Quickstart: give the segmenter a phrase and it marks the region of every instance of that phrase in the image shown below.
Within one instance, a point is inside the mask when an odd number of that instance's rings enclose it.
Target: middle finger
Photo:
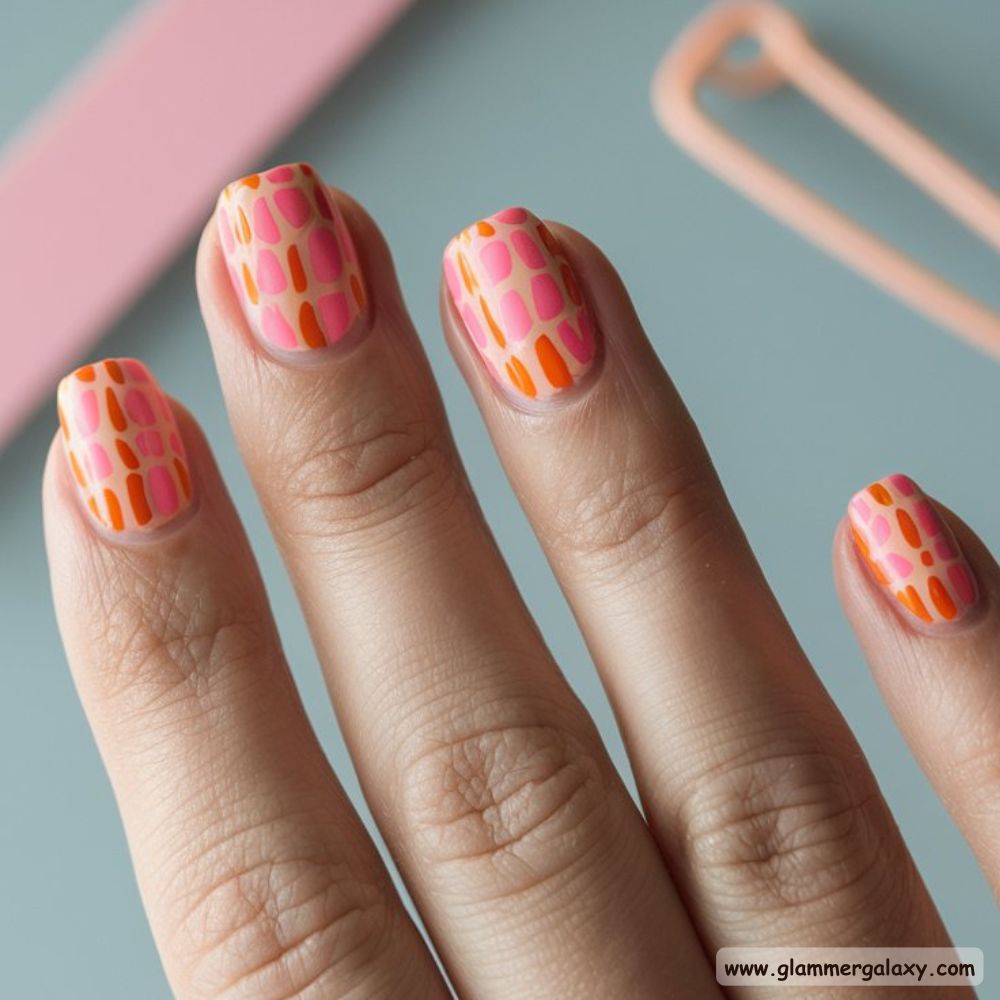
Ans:
[[[490,539],[449,437],[439,397],[400,298],[387,250],[369,219],[339,196],[333,205],[310,171],[298,164],[231,186],[219,205],[220,234],[209,226],[199,256],[199,290],[228,406],[241,449],[302,602],[365,793],[456,985],[478,996],[645,995],[675,983],[679,995],[711,996],[717,988],[650,836],[585,713],[552,661]],[[244,317],[226,279],[223,249],[246,312]]]

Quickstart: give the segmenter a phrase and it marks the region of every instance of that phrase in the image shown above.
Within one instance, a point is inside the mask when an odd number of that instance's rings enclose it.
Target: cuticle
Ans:
[[[103,541],[118,547],[129,549],[139,549],[151,543],[164,541],[183,530],[201,509],[201,496],[195,491],[185,509],[150,531],[141,531],[133,530],[116,532],[110,529],[96,518],[86,505],[82,503],[82,497],[77,495],[76,503],[91,528]]]
[[[327,364],[350,355],[367,341],[375,326],[374,317],[369,322],[366,315],[359,316],[348,332],[335,343],[308,350],[284,351],[267,343],[254,328],[254,338],[260,350],[269,361],[275,362],[285,367],[303,371],[323,367]]]

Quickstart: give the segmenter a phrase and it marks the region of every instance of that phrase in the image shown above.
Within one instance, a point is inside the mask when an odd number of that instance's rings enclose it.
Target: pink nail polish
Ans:
[[[192,504],[193,490],[187,459],[170,404],[146,366],[134,359],[110,359],[80,368],[63,379],[58,390],[58,408],[64,452],[82,502],[96,521],[113,532],[147,532],[159,528],[182,514]]]
[[[976,579],[952,532],[931,501],[910,478],[900,474],[893,474],[871,484],[852,498],[848,511],[854,542],[876,579],[913,616],[927,625],[961,621],[975,606],[979,595]]]
[[[594,366],[597,336],[574,274],[555,238],[542,221],[524,208],[509,208],[469,226],[449,242],[444,255],[444,271],[449,293],[466,331],[490,374],[504,390],[523,398],[547,400],[576,385]]]
[[[341,341],[365,314],[366,296],[356,251],[344,218],[316,171],[306,163],[281,165],[230,183],[220,195],[216,212],[218,230],[233,285],[251,327],[266,348],[279,355],[314,351]]]

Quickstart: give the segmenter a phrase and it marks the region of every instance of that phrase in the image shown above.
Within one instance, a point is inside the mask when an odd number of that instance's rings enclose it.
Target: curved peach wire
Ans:
[[[654,110],[663,128],[698,161],[783,222],[902,301],[987,352],[1000,356],[1000,315],[860,225],[738,141],[703,112],[697,100],[698,85],[707,77],[735,96],[756,96],[788,81],[850,131],[862,139],[991,246],[1000,251],[1000,198],[989,187],[862,87],[812,45],[801,23],[784,8],[765,0],[738,0],[713,6],[688,27],[663,58],[655,73],[652,91]],[[736,62],[725,57],[728,47],[742,37],[757,41],[761,52],[752,59]]]

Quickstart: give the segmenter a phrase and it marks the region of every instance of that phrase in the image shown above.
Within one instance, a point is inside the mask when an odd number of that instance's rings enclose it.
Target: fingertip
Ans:
[[[329,192],[342,211],[365,267],[366,275],[370,273],[377,275],[380,281],[385,281],[398,292],[394,262],[389,245],[380,227],[366,207],[362,203],[340,188],[328,187]]]
[[[589,308],[586,289],[548,224],[524,207],[508,207],[471,223],[450,240],[444,250],[442,269],[448,299],[443,312],[446,333],[460,330],[478,365],[509,404],[528,412],[550,412],[583,398],[601,370],[604,354],[600,329]]]
[[[195,268],[196,286],[199,296],[203,301],[216,291],[216,280],[219,270],[225,273],[224,261],[218,235],[215,212],[205,223],[198,241]]]
[[[878,592],[878,587],[863,563],[852,535],[852,528],[846,512],[838,522],[833,535],[832,556],[834,583],[838,598],[848,620],[858,635],[867,634],[875,627],[881,627],[881,619],[888,611],[894,626],[897,616],[891,611],[884,595]]]
[[[42,498],[43,532],[51,573],[57,572],[65,556],[76,544],[75,539],[86,536],[87,527],[82,510],[74,494],[74,488],[70,480],[61,439],[62,432],[58,431],[53,436],[47,451],[42,478]]]
[[[55,432],[51,437],[43,466],[42,484],[42,496],[43,504],[55,503],[58,498],[60,485],[59,480],[65,469],[65,462],[61,455],[62,445],[60,439],[62,430]]]
[[[863,613],[867,622],[878,621],[877,628],[902,627],[924,637],[945,636],[978,623],[987,600],[983,583],[996,577],[996,563],[972,531],[952,512],[930,497],[910,477],[896,472],[873,482],[853,495],[838,529],[835,571],[840,596],[849,615]]]
[[[196,273],[203,314],[220,365],[241,363],[229,353],[235,345],[255,356],[258,363],[274,362],[288,368],[317,367],[351,352],[377,328],[407,326],[409,322],[388,243],[367,209],[343,191],[322,182],[318,170],[306,163],[281,165],[236,181],[226,186],[199,242]]]
[[[230,272],[218,234],[214,216],[204,226],[197,249],[195,272],[195,284],[203,319],[214,351],[225,350],[230,344],[239,343],[244,350],[255,351],[255,340],[247,324],[240,301],[235,278]]]
[[[585,234],[567,224],[547,220],[546,224],[556,237],[573,270],[580,278],[585,298],[605,336],[612,335],[624,322],[638,332],[643,342],[648,343],[626,283],[613,263],[601,247]]]

